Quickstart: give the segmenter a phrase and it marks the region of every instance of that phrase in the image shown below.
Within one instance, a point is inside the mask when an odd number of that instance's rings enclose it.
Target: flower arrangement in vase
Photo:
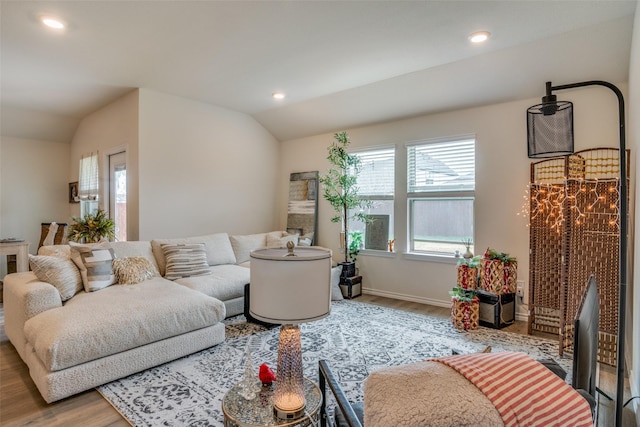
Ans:
[[[95,243],[105,239],[111,240],[115,238],[115,224],[113,219],[109,218],[106,211],[99,209],[94,212],[87,214],[82,217],[73,217],[74,223],[70,226],[68,234],[68,239],[75,242],[90,243]]]

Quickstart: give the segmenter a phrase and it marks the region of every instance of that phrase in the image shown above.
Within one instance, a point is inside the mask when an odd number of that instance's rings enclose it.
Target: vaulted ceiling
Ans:
[[[627,82],[633,16],[638,1],[577,0],[529,1],[184,1],[2,1],[0,29],[1,135],[69,142],[80,119],[135,88],[147,88],[220,106],[251,115],[280,141],[406,117],[543,95],[545,80],[559,84],[592,79]],[[39,18],[47,13],[66,22],[66,29],[57,32],[41,25]],[[490,40],[480,46],[469,43],[468,36],[479,29],[491,32]],[[287,94],[282,101],[271,98],[277,90]]]

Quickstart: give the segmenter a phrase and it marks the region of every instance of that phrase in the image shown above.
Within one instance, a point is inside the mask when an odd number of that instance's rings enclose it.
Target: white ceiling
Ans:
[[[523,1],[205,1],[1,1],[0,48],[2,135],[69,142],[80,119],[135,88],[146,88],[197,100],[250,114],[280,141],[416,115],[543,95],[546,79],[558,84],[594,79],[627,82],[633,15],[639,1],[585,0]],[[54,32],[37,22],[41,14],[57,15],[69,25],[63,32]],[[471,45],[466,36],[477,30],[489,30],[493,35],[484,46]],[[288,96],[280,102],[270,97],[273,91],[284,91]]]

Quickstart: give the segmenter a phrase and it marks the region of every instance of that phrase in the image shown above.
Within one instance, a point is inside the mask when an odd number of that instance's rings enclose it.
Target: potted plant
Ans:
[[[96,243],[103,239],[115,239],[115,223],[107,214],[104,210],[99,209],[94,212],[84,215],[84,217],[73,218],[74,223],[70,227],[68,235],[69,240],[76,242],[91,243]]]
[[[357,261],[357,256],[359,253],[363,243],[363,233],[360,231],[354,231],[350,233],[349,256],[354,263]]]
[[[323,197],[327,200],[336,213],[330,220],[335,223],[342,223],[343,229],[341,245],[344,249],[344,261],[338,264],[342,266],[342,278],[355,276],[355,263],[351,258],[349,241],[350,235],[348,227],[349,220],[358,220],[366,223],[371,221],[363,209],[370,207],[372,202],[360,198],[358,195],[357,176],[360,170],[360,160],[358,156],[348,153],[347,148],[350,143],[348,134],[344,131],[334,134],[334,140],[328,148],[328,159],[331,166],[326,175],[321,176],[319,180],[323,186]]]

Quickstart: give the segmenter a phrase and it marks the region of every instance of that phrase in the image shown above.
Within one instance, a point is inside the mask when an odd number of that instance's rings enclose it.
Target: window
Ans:
[[[358,196],[372,202],[366,213],[375,219],[369,225],[359,221],[350,221],[349,226],[350,233],[357,232],[362,233],[364,249],[387,250],[388,241],[393,238],[394,232],[393,228],[395,173],[395,147],[371,150],[355,153],[360,158],[360,172],[358,176]]]
[[[408,173],[407,190],[409,222],[409,235],[410,251],[449,255],[460,249],[465,239],[473,242],[474,228],[475,152],[475,138],[415,143],[407,146],[407,167]]]
[[[79,182],[78,189],[80,200],[97,200],[98,196],[98,152],[91,152],[93,153],[82,155],[79,166]]]

